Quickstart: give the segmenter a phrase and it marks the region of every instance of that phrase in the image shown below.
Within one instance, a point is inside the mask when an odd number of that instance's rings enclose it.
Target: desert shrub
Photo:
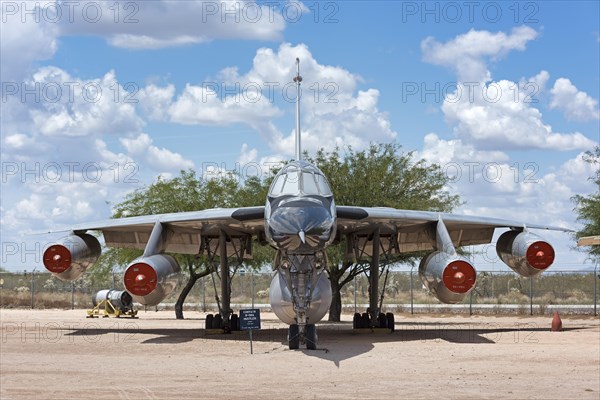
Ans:
[[[522,293],[516,288],[511,288],[510,292],[507,294],[499,296],[499,304],[527,304],[529,301],[529,296]]]

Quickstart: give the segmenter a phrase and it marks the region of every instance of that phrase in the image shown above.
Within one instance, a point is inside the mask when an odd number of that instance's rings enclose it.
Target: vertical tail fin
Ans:
[[[300,89],[302,78],[300,75],[299,61],[300,62],[299,58],[296,58],[297,72],[297,76],[292,79],[296,84],[297,93],[296,102],[296,129],[295,133],[296,137],[296,160],[301,160],[302,158],[301,142],[300,119],[300,93],[301,89]]]

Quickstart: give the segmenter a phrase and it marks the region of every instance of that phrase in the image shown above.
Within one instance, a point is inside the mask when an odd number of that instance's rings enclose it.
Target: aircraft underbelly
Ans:
[[[296,314],[292,300],[292,295],[286,284],[285,278],[277,271],[272,280],[269,291],[270,302],[273,311],[282,322],[292,325],[296,323]],[[324,272],[319,277],[313,291],[310,306],[307,313],[307,323],[314,324],[321,320],[327,313],[331,304],[332,294],[330,283],[327,276]]]

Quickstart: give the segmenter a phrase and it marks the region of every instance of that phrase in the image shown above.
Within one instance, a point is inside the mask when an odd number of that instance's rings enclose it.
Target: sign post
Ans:
[[[248,330],[250,339],[250,351],[253,355],[253,347],[252,330],[261,330],[260,319],[260,309],[246,309],[244,310],[240,310],[240,330]]]

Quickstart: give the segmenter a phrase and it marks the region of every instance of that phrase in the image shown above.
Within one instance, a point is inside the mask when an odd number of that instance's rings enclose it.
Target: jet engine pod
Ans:
[[[273,278],[270,286],[269,293],[270,303],[273,311],[282,322],[292,325],[296,323],[296,313],[293,306],[291,294],[286,284],[285,279],[278,271]],[[312,298],[307,315],[308,324],[313,324],[321,320],[329,310],[331,304],[332,296],[331,286],[328,278],[325,273],[321,273],[313,290]]]
[[[460,302],[472,289],[475,285],[476,281],[476,271],[472,265],[463,257],[456,255],[451,255],[438,251],[434,251],[422,260],[419,267],[419,275],[422,281],[435,296],[442,302],[452,304]]]
[[[71,281],[80,277],[84,271],[95,263],[100,255],[101,251],[101,247],[99,242],[96,237],[88,234],[77,234],[68,236],[62,239],[57,243],[51,245],[44,251],[43,258],[43,263],[46,269],[59,279],[67,281]]]
[[[126,269],[124,275],[124,285],[126,289],[132,296],[134,300],[144,305],[157,305],[176,288],[179,274],[180,268],[177,262],[172,256],[163,254],[158,254],[147,257],[141,257],[133,261]]]
[[[530,277],[536,275],[549,267],[554,262],[555,254],[553,247],[547,242],[538,236],[530,232],[508,231],[500,236],[497,242],[496,248],[498,256],[513,270],[524,277]]]

